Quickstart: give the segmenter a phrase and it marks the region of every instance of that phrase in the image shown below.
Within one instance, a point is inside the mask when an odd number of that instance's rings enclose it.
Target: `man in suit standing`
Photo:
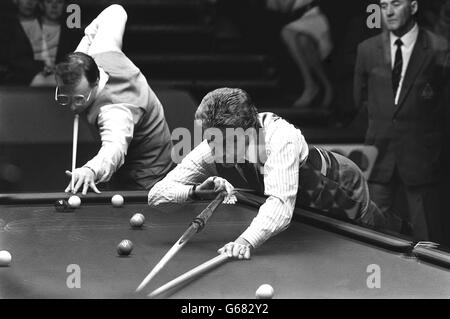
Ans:
[[[378,147],[379,154],[369,181],[372,198],[389,220],[389,228],[394,231],[407,233],[409,228],[415,240],[428,240],[441,242],[443,234],[442,219],[439,202],[439,187],[443,175],[442,154],[448,140],[445,133],[445,121],[448,105],[448,68],[449,58],[447,41],[418,26],[415,18],[419,8],[418,0],[380,0],[383,21],[386,31],[361,43],[358,48],[354,85],[356,106],[368,108],[368,129],[366,135],[366,143]],[[408,214],[401,217],[395,212],[394,203],[402,192],[406,197]]]

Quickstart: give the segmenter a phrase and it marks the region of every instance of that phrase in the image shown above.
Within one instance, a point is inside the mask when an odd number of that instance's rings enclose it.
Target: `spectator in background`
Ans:
[[[3,63],[7,69],[4,79],[5,84],[30,84],[33,77],[44,69],[44,63],[34,59],[34,54],[32,44],[32,34],[40,29],[38,18],[38,0],[13,0],[16,7],[16,12],[10,15],[4,16],[2,20],[2,29],[0,30],[2,57]]]
[[[7,69],[1,81],[5,84],[40,86],[55,86],[53,70],[55,65],[64,55],[73,50],[81,33],[77,29],[69,30],[63,22],[65,5],[65,0],[14,0],[17,10],[16,14],[10,15],[3,22],[0,32],[1,43],[5,44],[2,49],[0,57]]]
[[[369,127],[366,134],[366,143],[378,147],[378,157],[369,180],[372,199],[389,219],[389,228],[394,231],[412,235],[414,240],[431,240],[439,243],[443,240],[442,226],[443,222],[439,195],[443,174],[442,156],[448,139],[445,120],[449,105],[449,96],[448,43],[442,38],[418,25],[415,18],[419,8],[418,0],[380,0],[382,16],[386,31],[361,43],[358,48],[354,85],[356,106],[367,107],[368,113]],[[399,207],[394,206],[399,194],[405,194],[407,202],[408,215],[404,216],[398,215]]]
[[[49,72],[45,73],[42,72],[37,74],[32,81],[31,86],[55,86],[56,84],[53,71],[56,63],[60,61],[64,55],[73,50],[81,34],[77,29],[68,29],[64,20],[64,14],[66,6],[65,0],[40,0],[40,7],[42,11],[41,21],[42,35],[42,41],[41,52],[37,59],[44,61],[46,67]]]
[[[267,6],[269,10],[280,12],[286,15],[291,20],[288,24],[284,26],[281,32],[281,36],[289,52],[300,71],[304,85],[302,95],[294,102],[294,106],[302,108],[311,106],[326,108],[330,105],[333,97],[332,85],[323,67],[322,62],[331,52],[333,47],[332,44],[328,21],[315,0],[267,0]]]

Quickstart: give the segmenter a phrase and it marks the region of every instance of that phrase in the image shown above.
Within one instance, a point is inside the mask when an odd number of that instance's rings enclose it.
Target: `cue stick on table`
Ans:
[[[79,115],[75,113],[73,128],[73,139],[72,158],[72,164],[71,173],[72,171],[71,180],[71,192],[75,191],[74,190],[74,176],[75,176],[74,172],[76,168],[77,149],[78,131],[79,119]]]
[[[149,294],[148,297],[153,298],[168,291],[173,288],[178,286],[216,267],[226,262],[230,258],[227,254],[223,253],[192,269],[169,282],[162,286],[158,288]]]
[[[140,292],[154,277],[174,256],[194,235],[202,230],[206,223],[213,213],[217,208],[223,201],[227,193],[223,191],[216,195],[215,199],[195,218],[194,218],[189,227],[176,243],[172,247],[151,271],[136,289],[136,292]]]

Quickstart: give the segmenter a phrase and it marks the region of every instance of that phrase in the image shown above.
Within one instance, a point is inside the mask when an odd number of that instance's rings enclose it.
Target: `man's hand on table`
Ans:
[[[82,192],[83,195],[86,195],[89,188],[93,189],[96,193],[100,193],[96,186],[95,181],[95,176],[94,171],[86,167],[83,167],[75,169],[74,174],[74,190],[71,186],[71,181],[65,190],[65,192],[71,192],[75,195],[81,187],[83,187]],[[72,178],[72,174],[70,171],[66,171],[66,175]]]
[[[252,246],[244,239],[240,237],[235,241],[227,244],[218,250],[219,255],[220,254],[227,254],[229,258],[230,257],[247,260],[251,258],[251,254]]]
[[[196,191],[209,190],[213,190],[217,192],[222,191],[226,191],[227,195],[224,199],[223,203],[228,204],[232,204],[236,203],[237,199],[234,195],[235,191],[233,186],[225,179],[220,177],[214,176],[215,177],[210,177],[206,179],[203,183],[199,185],[195,188],[194,193]]]

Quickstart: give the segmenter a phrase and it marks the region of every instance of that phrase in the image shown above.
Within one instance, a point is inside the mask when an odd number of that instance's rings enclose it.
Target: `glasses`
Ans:
[[[59,105],[64,106],[68,106],[70,103],[72,99],[75,106],[83,106],[90,99],[92,91],[92,89],[91,89],[87,98],[83,95],[70,95],[58,94],[58,87],[56,87],[55,92],[55,100]]]

